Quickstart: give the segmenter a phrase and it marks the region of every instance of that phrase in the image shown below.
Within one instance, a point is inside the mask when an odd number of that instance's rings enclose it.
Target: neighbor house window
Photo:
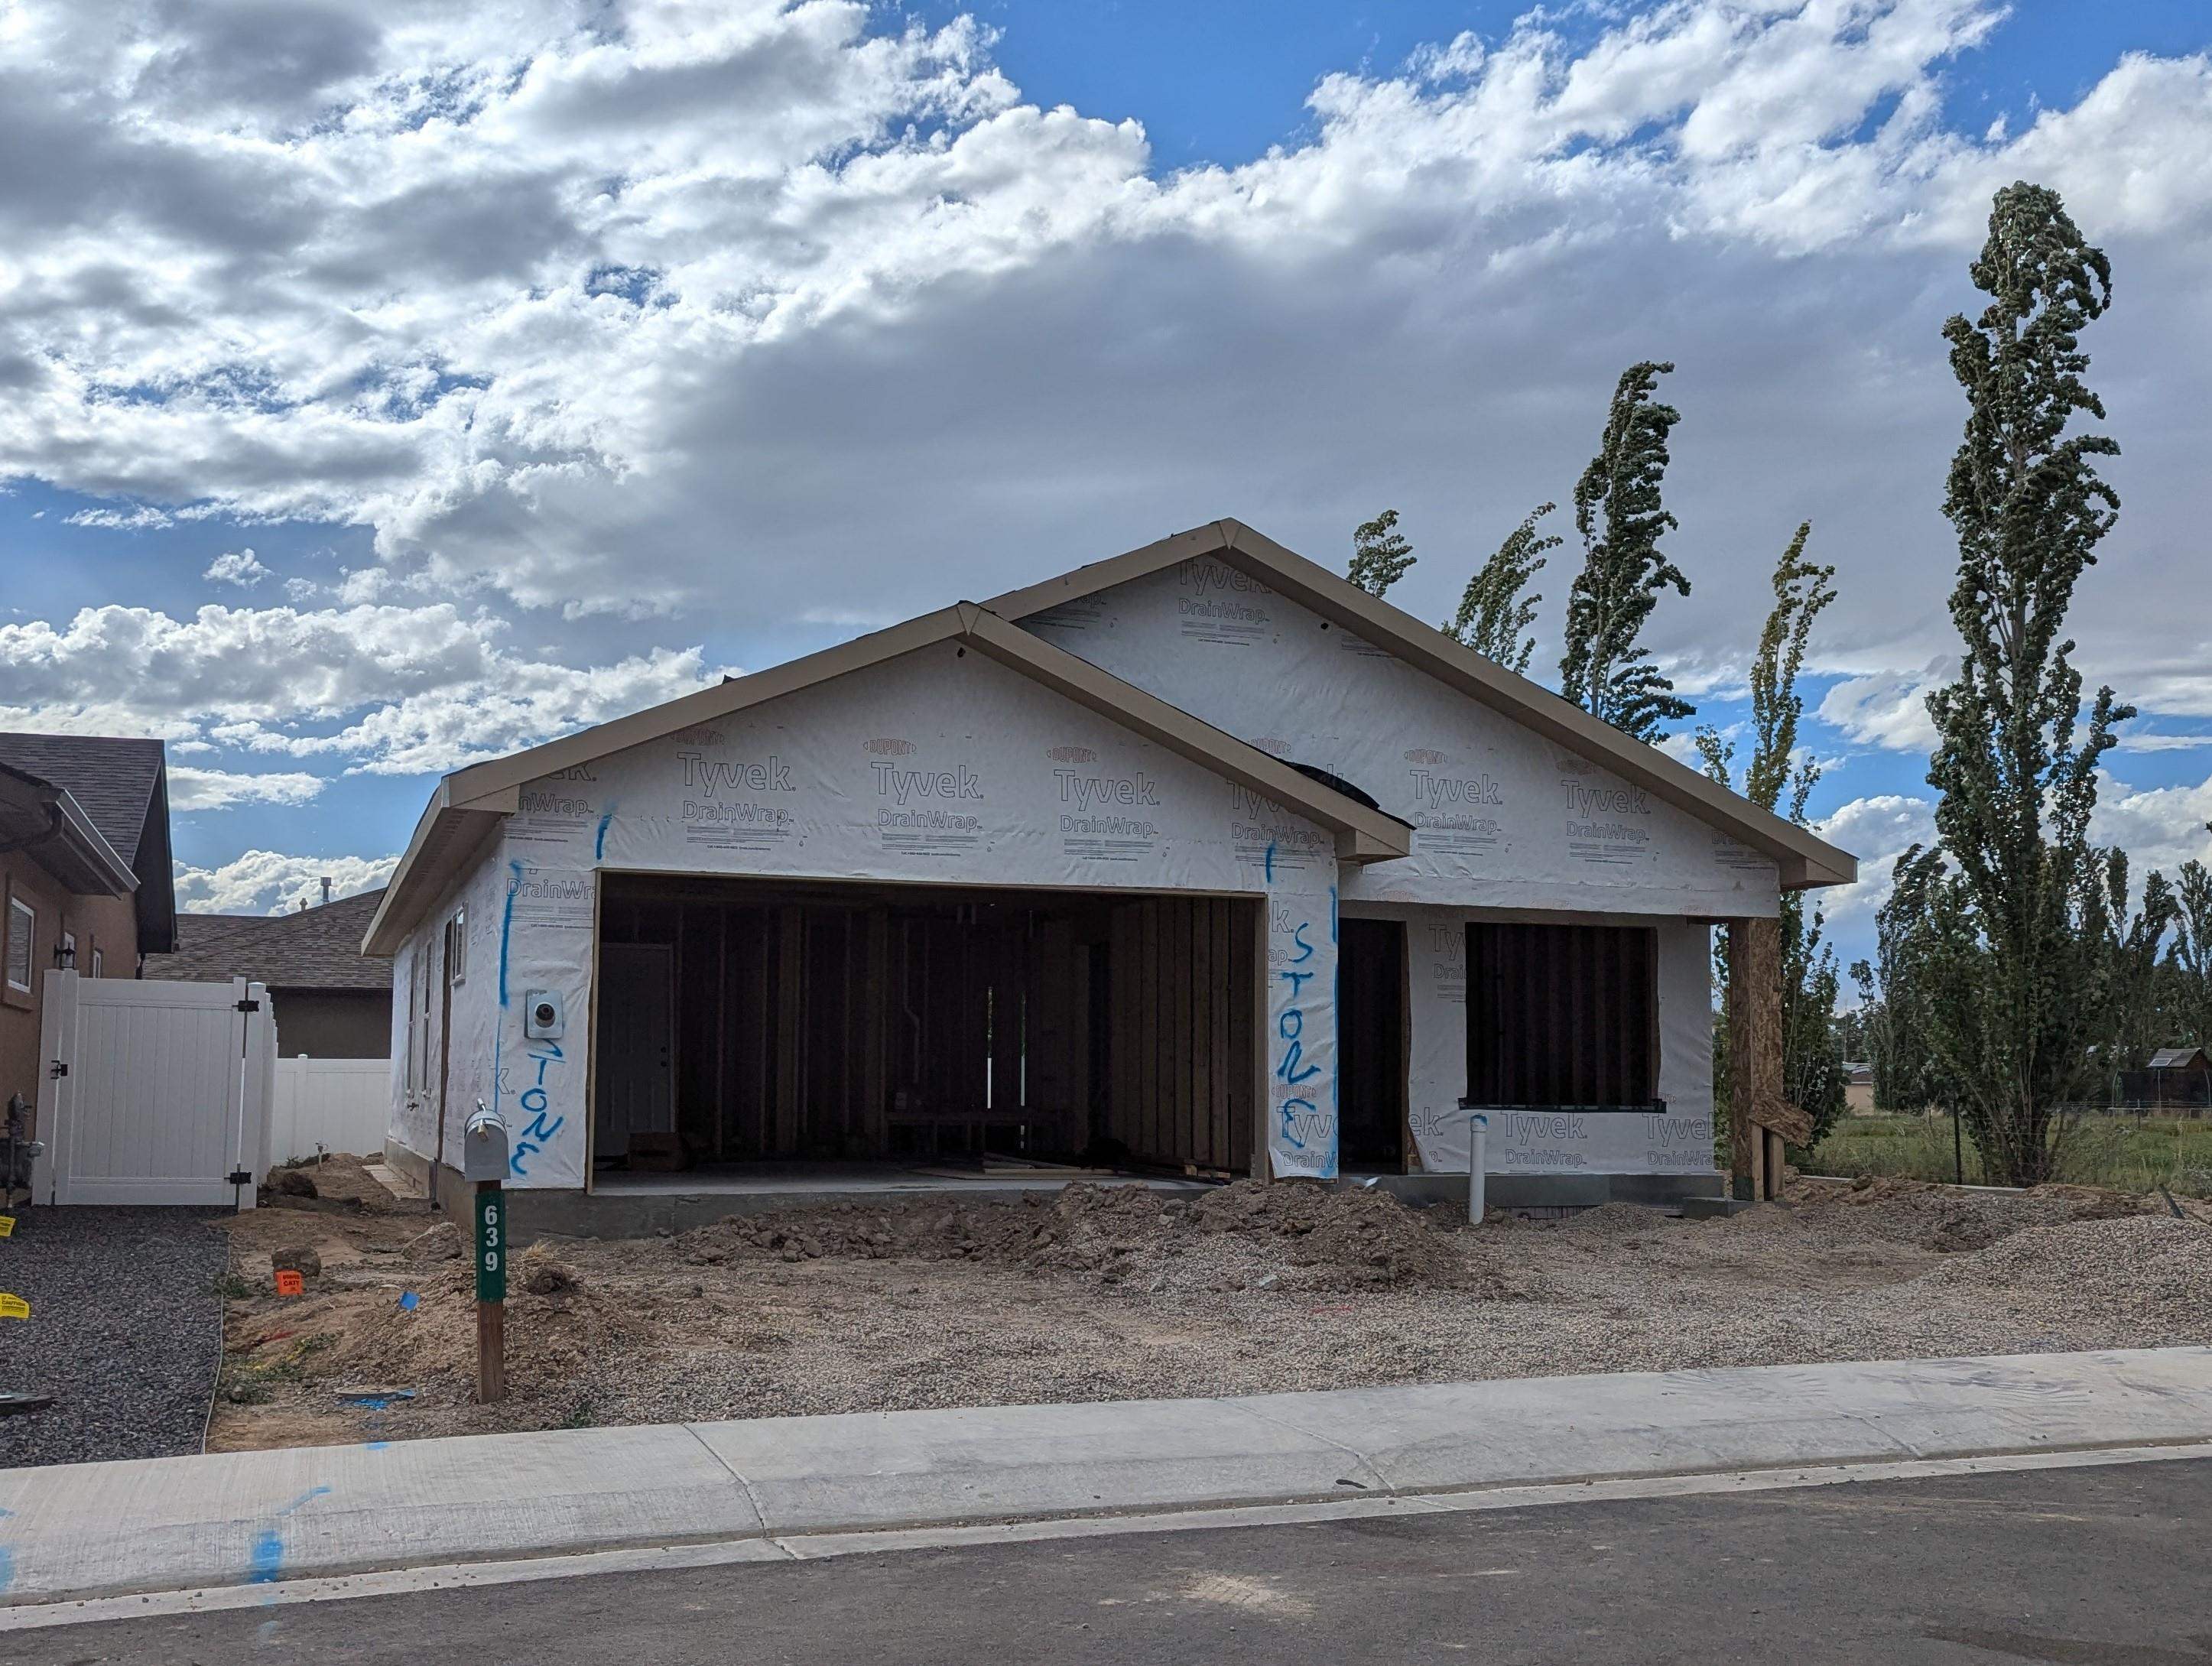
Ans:
[[[11,898],[9,903],[4,976],[9,988],[26,993],[31,992],[36,929],[36,910],[21,900]]]
[[[1470,1104],[1507,1106],[1637,1106],[1654,1101],[1658,1058],[1655,934],[1647,927],[1478,922],[1468,926],[1467,987],[1468,1099]]]
[[[101,951],[96,945],[90,952],[90,976],[96,980],[103,976],[103,956]]]

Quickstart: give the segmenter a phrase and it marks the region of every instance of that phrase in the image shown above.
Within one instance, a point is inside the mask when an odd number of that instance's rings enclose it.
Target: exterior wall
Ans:
[[[526,787],[502,839],[467,881],[476,968],[497,967],[454,1018],[450,1089],[466,1104],[477,1083],[508,1120],[519,1186],[575,1187],[585,1180],[598,873],[605,870],[1265,897],[1267,905],[1268,1146],[1273,1173],[1334,1176],[1336,1159],[1334,999],[1336,859],[1328,833],[976,653],[945,642]],[[552,1044],[526,1037],[522,1013],[532,991],[548,991],[566,1007],[566,1032]],[[443,910],[416,930],[395,962],[396,989],[405,992],[416,957],[434,951]],[[424,1152],[429,1140],[419,1110],[408,1117],[402,1143]],[[448,1162],[457,1150],[457,1118],[448,1116]]]
[[[272,988],[279,1022],[278,1056],[353,1060],[382,1059],[389,1056],[392,999],[390,990]]]
[[[458,1170],[465,1120],[477,1099],[492,1102],[494,1061],[490,1045],[499,1000],[498,921],[501,901],[501,846],[494,840],[472,868],[460,878],[415,927],[394,958],[390,1040],[393,1109],[388,1143],[425,1159],[434,1156]],[[459,980],[446,988],[450,972],[444,950],[446,929],[459,911],[465,915],[465,950]],[[446,1109],[443,1150],[438,1138],[441,1092]]]
[[[1370,903],[1347,905],[1347,914],[1406,921],[1409,964],[1408,1119],[1422,1170],[1465,1174],[1469,1165],[1469,1123],[1459,1104],[1467,1085],[1466,927],[1470,921],[1557,916],[1512,915],[1492,910]],[[1633,923],[1656,927],[1659,1043],[1657,1093],[1668,1108],[1664,1125],[1637,1131],[1652,1134],[1649,1148],[1679,1152],[1681,1161],[1646,1160],[1632,1172],[1713,1172],[1712,987],[1711,928],[1682,922],[1583,915],[1582,923]]]
[[[1217,560],[1205,556],[1024,620],[1036,635],[1272,753],[1340,775],[1417,828],[1412,856],[1346,873],[1344,900],[1442,903],[1502,909],[1720,917],[1775,915],[1779,905],[1777,864],[1453,690]]]
[[[40,1029],[45,974],[55,967],[54,949],[64,931],[76,934],[77,971],[89,977],[95,949],[101,955],[103,975],[111,978],[135,978],[137,970],[137,929],[132,899],[77,896],[66,891],[26,850],[0,854],[0,933],[4,933],[12,917],[9,900],[20,897],[37,911],[30,992],[15,990],[0,976],[0,1104],[18,1093],[34,1111],[47,1061],[41,1056]]]

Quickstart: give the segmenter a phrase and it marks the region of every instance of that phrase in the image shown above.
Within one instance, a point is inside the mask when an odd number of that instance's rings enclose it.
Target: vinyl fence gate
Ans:
[[[41,1034],[46,1073],[40,1091],[38,1136],[47,1146],[33,1176],[34,1198],[57,1205],[255,1205],[254,1185],[265,1173],[276,1032],[274,1010],[264,986],[241,979],[204,984],[88,977],[76,971],[47,971]]]

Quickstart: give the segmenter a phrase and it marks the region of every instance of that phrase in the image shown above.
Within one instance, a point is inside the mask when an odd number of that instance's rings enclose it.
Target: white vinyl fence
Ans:
[[[343,1060],[288,1057],[276,1059],[270,1127],[270,1155],[272,1164],[315,1157],[319,1152],[368,1154],[382,1152],[391,1107],[391,1062],[386,1059]]]

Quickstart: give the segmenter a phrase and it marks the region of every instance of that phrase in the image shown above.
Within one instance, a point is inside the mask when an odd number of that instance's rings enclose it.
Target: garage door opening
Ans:
[[[601,903],[593,1091],[594,1173],[769,1164],[1066,1163],[1176,1173],[1249,1171],[1257,1083],[1257,903],[1247,900],[609,875]]]

